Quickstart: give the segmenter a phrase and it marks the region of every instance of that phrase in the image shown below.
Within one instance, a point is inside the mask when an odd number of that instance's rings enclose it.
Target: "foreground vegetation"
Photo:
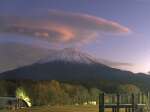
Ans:
[[[14,96],[14,97],[18,96],[20,98],[27,99],[32,102],[30,103],[34,106],[52,105],[50,106],[59,105],[72,105],[79,104],[83,105],[85,102],[94,101],[98,104],[99,100],[99,98],[98,98],[100,93],[105,92],[102,88],[101,86],[98,88],[94,86],[88,86],[81,83],[74,83],[62,82],[54,80],[50,81],[31,81],[28,80],[24,81],[0,81],[0,96]],[[117,85],[116,87],[112,87],[117,91],[115,92],[132,93],[136,93],[140,92],[140,90],[137,86],[130,84],[126,84],[122,85]]]

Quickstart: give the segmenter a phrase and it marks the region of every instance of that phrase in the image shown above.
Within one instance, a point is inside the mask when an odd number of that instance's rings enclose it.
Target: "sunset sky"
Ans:
[[[135,72],[143,72],[147,73],[150,69],[150,13],[150,0],[1,0],[0,3],[0,63],[0,72],[6,71],[8,69],[13,69],[13,68],[29,64],[35,61],[48,55],[48,49],[57,49],[69,47],[79,49],[84,52],[88,53],[100,60],[102,60],[110,66],[132,71]]]

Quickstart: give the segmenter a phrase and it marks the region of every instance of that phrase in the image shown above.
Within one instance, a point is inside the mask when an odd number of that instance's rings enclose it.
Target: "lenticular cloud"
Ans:
[[[126,27],[116,22],[115,22],[98,17],[89,15],[88,14],[74,13],[60,11],[54,10],[49,10],[46,16],[40,16],[36,15],[32,17],[0,17],[0,21],[1,25],[0,28],[0,32],[7,33],[11,34],[11,33],[25,36],[28,38],[32,38],[42,40],[44,40],[50,43],[63,43],[68,44],[66,43],[72,44],[86,42],[90,42],[94,39],[96,38],[100,38],[99,34],[104,33],[109,33],[113,34],[128,33],[129,29]]]

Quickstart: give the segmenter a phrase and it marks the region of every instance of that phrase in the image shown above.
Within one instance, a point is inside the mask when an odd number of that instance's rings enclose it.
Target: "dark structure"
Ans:
[[[13,109],[23,108],[28,107],[27,103],[24,101],[20,99],[18,99],[15,97],[0,97],[0,108],[4,108]]]
[[[111,109],[112,111],[113,112],[121,112],[121,110],[124,110],[124,112],[144,112],[142,111],[150,112],[150,97],[149,93],[145,94],[144,93],[132,94],[106,94],[102,93],[101,95],[100,93],[99,100],[99,112],[105,112],[106,109]]]

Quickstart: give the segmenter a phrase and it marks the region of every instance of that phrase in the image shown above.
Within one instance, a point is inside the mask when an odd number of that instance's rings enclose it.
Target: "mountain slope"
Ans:
[[[131,72],[121,70],[109,67],[104,65],[100,63],[90,56],[84,53],[79,52],[78,50],[69,49],[65,49],[62,51],[55,51],[51,52],[52,54],[47,58],[43,60],[38,61],[37,63],[10,71],[0,74],[0,79],[22,80],[26,79],[37,80],[51,80],[70,81],[77,81],[81,82],[95,86],[101,86],[104,84],[110,86],[114,84],[122,84],[129,83],[134,84],[146,89],[149,89],[148,85],[150,84],[150,76],[143,74],[135,74]]]

